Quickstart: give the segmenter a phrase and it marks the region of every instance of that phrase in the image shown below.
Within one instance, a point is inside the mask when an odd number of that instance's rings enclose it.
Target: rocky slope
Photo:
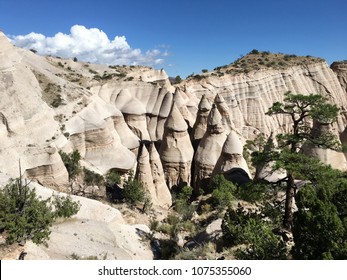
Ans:
[[[30,51],[14,47],[4,34],[0,34],[0,172],[17,178],[19,161],[27,177],[34,179],[43,186],[67,192],[71,191],[67,171],[58,152],[63,151],[67,153],[78,150],[82,157],[81,162],[84,167],[102,175],[113,169],[123,174],[133,169],[137,178],[144,183],[155,206],[167,208],[172,204],[170,189],[178,185],[190,184],[198,189],[201,184],[207,184],[213,173],[229,173],[235,169],[242,169],[247,176],[252,177],[242,153],[245,140],[252,139],[260,132],[267,136],[289,130],[291,125],[289,119],[282,116],[271,117],[264,115],[273,102],[282,101],[284,93],[288,91],[299,93],[319,93],[326,96],[341,109],[337,124],[329,128],[339,136],[343,144],[347,144],[346,120],[347,96],[346,62],[334,63],[331,70],[323,60],[309,57],[253,52],[229,65],[217,68],[211,72],[193,76],[173,87],[165,71],[138,66],[117,66],[97,65],[53,57],[41,57]],[[323,161],[343,170],[347,169],[345,155],[331,151],[327,153],[311,148],[310,153],[318,156]]]

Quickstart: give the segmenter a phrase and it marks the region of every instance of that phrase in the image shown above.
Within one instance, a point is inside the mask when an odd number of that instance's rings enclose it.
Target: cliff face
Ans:
[[[347,62],[345,61],[341,62],[336,62],[332,63],[331,68],[336,74],[341,86],[346,94],[347,94]]]
[[[197,79],[192,78],[184,82],[182,86],[186,91],[200,98],[204,95],[211,100],[218,94],[223,98],[229,107],[231,119],[238,131],[246,138],[251,138],[253,133],[262,132],[268,135],[272,132],[276,132],[289,129],[289,121],[283,118],[279,118],[269,117],[265,115],[268,109],[274,102],[283,100],[283,93],[290,91],[296,93],[319,93],[329,97],[330,100],[342,108],[346,108],[347,102],[346,96],[337,76],[328,66],[324,61],[305,65],[298,65],[285,69],[262,69],[248,73],[232,74],[225,74],[221,76],[205,74]],[[342,115],[338,120],[339,132],[343,131],[346,121]]]
[[[274,102],[283,100],[284,92],[291,91],[297,93],[321,93],[342,109],[335,129],[343,143],[347,145],[346,118],[347,99],[346,94],[347,76],[346,63],[333,64],[332,69],[322,60],[306,59],[280,67],[263,67],[242,71],[234,66],[190,78],[175,87],[171,85],[165,72],[145,67],[95,65],[50,57],[41,57],[29,51],[13,47],[4,34],[0,35],[0,172],[18,177],[18,160],[28,177],[37,179],[42,185],[63,189],[68,185],[67,172],[58,153],[59,149],[69,153],[76,149],[81,153],[83,165],[97,173],[104,174],[111,170],[127,171],[136,169],[137,164],[141,169],[139,178],[149,185],[154,203],[167,207],[172,201],[168,189],[178,184],[191,184],[209,179],[213,172],[227,172],[229,168],[243,168],[247,174],[248,169],[239,149],[236,154],[222,148],[237,142],[239,147],[246,139],[251,139],[261,132],[268,136],[291,129],[290,119],[280,116],[271,117],[264,114]],[[153,164],[154,160],[146,154],[139,154],[139,147],[143,144],[151,148],[150,154],[159,151],[159,157],[155,156],[155,165],[158,171],[146,169],[148,164]],[[345,156],[338,155],[338,162],[330,156],[321,156],[323,161],[345,170]],[[225,142],[232,131],[233,141]],[[144,174],[148,174],[149,178],[143,178]]]

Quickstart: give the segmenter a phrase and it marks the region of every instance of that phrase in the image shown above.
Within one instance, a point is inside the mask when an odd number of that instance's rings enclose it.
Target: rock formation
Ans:
[[[345,155],[341,152],[331,149],[325,149],[309,143],[303,145],[302,149],[305,154],[318,158],[319,160],[328,165],[330,165],[334,168],[343,171],[347,170],[347,164]],[[312,130],[312,135],[313,139],[321,138],[322,135],[329,135],[327,134],[334,135],[338,140],[339,138],[338,133],[332,124],[324,124],[314,120]],[[339,140],[336,146],[342,144]]]
[[[195,123],[193,127],[192,136],[192,140],[193,142],[202,139],[207,129],[207,121],[209,113],[211,109],[211,105],[206,96],[204,95],[203,95],[199,103],[197,117]]]
[[[42,101],[41,91],[38,83],[34,75],[25,63],[18,49],[13,46],[4,35],[0,32],[0,115],[0,171],[15,177],[19,176],[18,164],[20,160],[22,171],[27,170],[27,175],[51,186],[64,186],[67,182],[67,172],[54,146],[53,140],[59,140],[60,138],[58,125],[54,119],[55,111]]]
[[[181,114],[186,121],[190,127],[194,127],[193,126],[195,122],[195,118],[188,109],[186,105],[186,104],[189,100],[179,88],[176,88],[175,92],[173,96],[173,101],[179,110]]]
[[[94,102],[87,106],[77,115],[71,118],[66,124],[66,130],[69,132],[71,145],[73,150],[78,150],[83,158],[99,170],[102,174],[106,174],[111,169],[128,170],[133,168],[136,161],[136,157],[129,149],[122,145],[120,136],[114,128],[114,123],[112,118],[113,112],[100,111]],[[104,111],[108,107],[102,107]]]
[[[339,81],[346,94],[347,94],[347,62],[345,61],[341,62],[336,62],[332,63],[331,68],[336,74]]]
[[[150,138],[147,127],[146,113],[146,109],[140,100],[135,97],[131,96],[127,89],[122,89],[118,95],[116,101],[116,107],[122,111],[124,118],[128,126],[139,139],[144,140],[150,141]]]
[[[42,149],[35,147],[28,149],[27,154],[25,154],[27,161],[26,176],[30,179],[35,179],[41,184],[45,186],[49,186],[60,191],[68,191],[68,175],[66,169],[56,148],[51,146],[47,146]],[[43,165],[39,164],[46,163]]]
[[[136,170],[135,178],[143,183],[145,187],[148,191],[150,195],[151,201],[155,206],[159,206],[165,208],[170,208],[172,201],[170,192],[165,183],[164,174],[159,157],[158,153],[157,153],[153,144],[151,144],[150,151],[151,151],[150,155],[145,145],[142,146],[140,150],[141,152],[138,161],[137,172]]]
[[[226,131],[234,130],[235,129],[235,125],[233,124],[232,119],[230,115],[230,109],[229,107],[222,96],[218,93],[217,94],[214,101],[214,102],[222,116],[222,123]]]
[[[174,102],[169,116],[166,121],[164,130],[164,134],[159,153],[163,166],[166,182],[169,188],[183,184],[190,184],[191,178],[191,165],[194,151],[190,139],[188,132],[187,133],[188,126]]]
[[[296,93],[319,93],[326,96],[341,109],[336,126],[336,133],[346,145],[347,106],[345,62],[333,63],[330,69],[323,60],[299,57],[298,63],[291,63],[284,67],[260,67],[245,71],[238,66],[221,67],[210,73],[204,73],[197,78],[192,77],[173,87],[164,71],[140,66],[118,66],[96,65],[52,57],[42,57],[30,51],[17,48],[10,43],[4,34],[0,32],[0,91],[1,95],[0,110],[0,171],[17,177],[19,158],[27,175],[49,186],[66,184],[67,173],[58,155],[59,150],[70,152],[76,149],[81,153],[83,165],[103,175],[110,169],[126,172],[135,168],[140,142],[161,144],[159,152],[167,188],[182,183],[191,184],[191,168],[195,172],[193,181],[195,185],[200,181],[210,177],[221,154],[227,134],[234,130],[242,141],[253,138],[261,132],[268,138],[272,131],[287,132],[291,127],[290,120],[281,116],[266,116],[267,109],[276,101],[283,101],[283,94],[288,91]],[[336,165],[343,169],[346,156],[333,155]],[[193,155],[192,144],[196,141],[201,141],[197,149],[193,166],[191,166]],[[217,107],[209,112],[212,99]],[[207,120],[208,114],[215,116]]]
[[[286,91],[303,94],[318,93],[327,97],[341,109],[334,127],[315,123],[315,133],[333,132],[340,137],[342,144],[347,144],[347,62],[332,63],[331,69],[322,59],[302,57],[296,62],[285,63],[280,67],[278,63],[273,67],[258,64],[252,69],[244,69],[237,63],[223,67],[218,67],[212,72],[194,76],[174,86],[171,85],[165,71],[143,66],[117,66],[99,65],[52,57],[42,57],[30,51],[14,47],[0,31],[0,174],[5,173],[17,178],[19,160],[25,176],[51,188],[68,192],[68,174],[58,152],[63,151],[68,153],[77,149],[81,155],[81,164],[100,174],[105,174],[110,170],[117,170],[124,173],[137,168],[137,178],[146,184],[155,207],[169,208],[172,203],[170,189],[176,185],[193,184],[196,190],[206,185],[213,174],[220,173],[231,175],[227,172],[237,169],[248,175],[249,171],[242,155],[243,140],[254,139],[260,132],[273,141],[272,131],[279,133],[287,132],[292,128],[290,119],[282,116],[269,116],[265,114],[274,102],[282,102]],[[139,253],[137,257],[151,258],[147,251],[142,255],[135,247],[138,243],[123,246],[121,242],[127,242],[136,235],[134,227],[121,223],[104,224],[98,220],[90,223],[94,227],[100,225],[105,232],[111,233],[110,244],[118,243],[116,250],[122,258],[134,258],[133,252]],[[346,154],[306,146],[304,151],[337,168],[346,171]],[[270,163],[264,166],[258,166],[255,177],[272,181],[285,176],[282,172],[270,173]],[[114,227],[123,232],[121,237],[114,235]],[[63,234],[64,225],[53,238]],[[100,206],[105,217],[108,210]],[[95,214],[89,212],[88,220]]]
[[[149,147],[150,168],[152,173],[153,183],[155,192],[153,192],[157,199],[158,203],[158,205],[164,208],[166,208],[170,207],[172,203],[172,199],[170,191],[166,184],[164,172],[162,164],[160,160],[160,157],[153,142],[152,142]]]
[[[208,183],[222,150],[225,141],[227,136],[227,133],[222,123],[222,117],[220,113],[215,104],[213,104],[212,108],[209,114],[207,122],[207,130],[204,135],[200,142],[195,155],[194,160],[195,167],[194,172],[194,176],[193,185],[196,191],[200,187],[205,187]]]
[[[232,172],[233,170],[242,169],[247,174],[248,178],[251,178],[251,175],[249,171],[248,166],[243,156],[243,147],[242,143],[237,134],[233,129],[228,135],[223,147],[221,155],[216,164],[214,169],[213,174]]]
[[[241,132],[244,139],[250,139],[255,131],[261,132],[268,136],[273,131],[283,132],[290,127],[289,120],[282,118],[265,116],[268,109],[276,101],[283,101],[283,94],[288,91],[305,94],[314,93],[318,93],[329,97],[332,102],[342,108],[346,108],[347,102],[345,94],[336,75],[323,60],[304,64],[303,63],[280,69],[273,69],[269,68],[252,71],[248,73],[233,73],[226,70],[222,72],[223,76],[217,75],[220,70],[204,75],[202,79],[196,79],[192,78],[185,81],[180,85],[187,92],[200,98],[204,95],[208,97],[219,94],[231,109],[232,113],[232,117],[236,130]],[[345,129],[346,119],[343,115],[338,118],[338,130],[340,133]],[[237,118],[241,118],[241,120],[234,121]],[[240,111],[238,115],[234,112]]]

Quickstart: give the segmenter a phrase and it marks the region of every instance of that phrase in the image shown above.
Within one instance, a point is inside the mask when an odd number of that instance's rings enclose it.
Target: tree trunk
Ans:
[[[292,209],[293,201],[295,190],[294,179],[292,175],[290,174],[288,174],[288,178],[286,190],[285,210],[284,218],[283,221],[283,225],[285,229],[291,232],[293,223],[293,214]]]

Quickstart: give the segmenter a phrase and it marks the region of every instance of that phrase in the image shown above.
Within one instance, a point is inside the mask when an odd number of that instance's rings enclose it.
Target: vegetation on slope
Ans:
[[[73,202],[70,196],[66,196],[66,197],[54,196],[47,199],[43,199],[37,196],[35,189],[30,189],[28,183],[19,178],[12,181],[0,190],[0,231],[6,238],[6,243],[11,244],[15,242],[20,242],[22,243],[28,240],[32,240],[35,243],[39,244],[49,238],[50,232],[50,228],[55,220],[60,217],[65,218],[71,217],[79,211],[80,206],[77,202]]]
[[[162,249],[160,258],[183,259],[194,259],[218,257],[245,259],[347,259],[347,175],[324,164],[316,159],[303,154],[301,148],[304,142],[324,148],[342,149],[332,134],[326,133],[317,138],[312,136],[313,130],[308,124],[309,119],[327,124],[335,121],[338,111],[335,105],[328,104],[325,98],[319,95],[305,95],[287,93],[283,103],[274,103],[267,114],[283,114],[291,116],[294,128],[290,133],[277,135],[278,145],[265,148],[265,141],[259,141],[252,147],[259,147],[251,154],[254,165],[272,163],[273,171],[279,170],[286,171],[287,176],[275,183],[255,179],[247,185],[235,187],[220,174],[211,180],[209,192],[197,198],[191,196],[187,189],[182,189],[175,201],[174,213],[162,222],[152,222],[152,230],[166,234],[168,238],[160,239]],[[218,218],[222,218],[222,237],[206,234],[206,227]],[[181,238],[188,240],[183,247],[178,242]],[[294,197],[298,210],[294,211],[292,206]],[[294,183],[295,179],[301,181],[300,189]],[[185,212],[194,205],[192,210]]]
[[[227,74],[233,75],[243,73],[248,73],[252,71],[256,71],[264,69],[272,69],[277,70],[286,69],[290,67],[301,65],[308,65],[314,63],[324,62],[325,60],[321,58],[313,57],[309,55],[305,56],[298,56],[294,54],[273,53],[266,51],[259,51],[254,49],[246,55],[242,56],[230,64],[217,67],[213,69],[213,71],[209,72],[205,69],[202,69],[202,74],[192,74],[187,77],[187,79],[201,80],[206,77],[211,76],[216,76],[221,77]]]

